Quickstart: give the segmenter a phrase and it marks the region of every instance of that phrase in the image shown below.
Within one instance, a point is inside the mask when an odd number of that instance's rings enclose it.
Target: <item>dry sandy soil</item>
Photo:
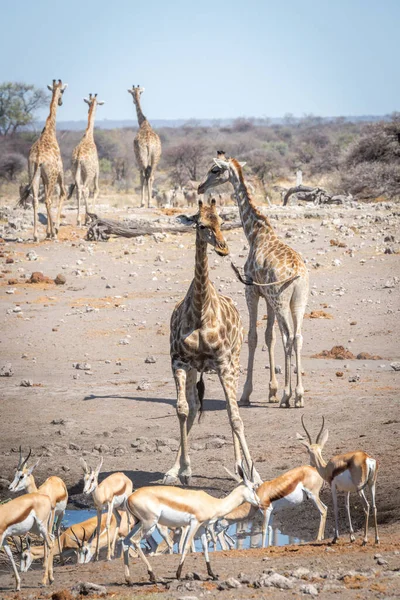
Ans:
[[[32,458],[42,457],[35,474],[39,483],[52,473],[61,476],[68,485],[71,504],[88,505],[82,491],[80,455],[93,465],[104,455],[104,476],[121,469],[132,478],[135,487],[158,483],[172,464],[179,434],[175,410],[175,389],[169,363],[169,318],[174,306],[187,290],[194,268],[194,232],[128,240],[122,238],[90,244],[84,240],[85,230],[73,227],[73,213],[66,208],[66,225],[60,229],[60,242],[29,243],[30,230],[5,235],[0,247],[1,366],[11,362],[13,376],[0,378],[1,407],[0,468],[1,498],[8,498],[7,481],[11,480],[17,463],[19,445],[32,449]],[[250,449],[263,479],[272,478],[288,469],[308,462],[306,453],[295,437],[303,413],[311,431],[317,431],[323,414],[331,432],[325,451],[326,456],[362,448],[379,460],[377,502],[382,544],[380,551],[389,564],[377,566],[374,545],[362,549],[358,540],[352,547],[347,542],[347,523],[341,510],[343,543],[329,551],[327,545],[291,546],[282,549],[221,552],[212,557],[222,580],[244,571],[253,579],[270,567],[286,575],[300,566],[309,568],[315,586],[328,598],[393,597],[399,593],[400,489],[397,463],[400,443],[399,374],[389,364],[400,360],[399,283],[399,208],[393,203],[344,208],[293,208],[272,210],[273,223],[280,235],[307,259],[312,287],[307,312],[324,311],[332,318],[307,318],[304,323],[305,410],[283,410],[267,402],[268,382],[267,353],[262,350],[266,308],[260,305],[259,335],[252,406],[241,410]],[[216,376],[208,375],[206,379],[205,419],[194,426],[192,440],[192,485],[220,497],[233,488],[222,467],[233,465],[233,450],[223,394]],[[215,583],[187,582],[183,588],[145,585],[146,572],[136,560],[131,570],[140,585],[134,588],[136,596],[164,593],[169,597],[223,594],[226,598],[283,596],[281,589],[248,587],[219,592]],[[120,560],[110,563],[90,564],[81,569],[69,566],[55,568],[56,582],[44,595],[82,580],[108,584],[115,597],[129,597],[133,592],[119,586],[124,582]],[[220,291],[232,297],[240,309],[246,331],[248,322],[243,286],[235,278],[228,262],[210,251],[211,276]],[[316,511],[308,505],[276,519],[283,532],[307,541],[315,537],[318,524]],[[244,265],[248,245],[241,228],[225,232],[235,264]],[[356,355],[363,352],[382,358],[374,360],[312,358],[312,356],[340,344]],[[172,578],[177,560],[176,556],[153,558],[157,574]],[[23,577],[23,597],[35,597],[41,573],[33,571]],[[27,283],[33,270],[55,279],[60,272],[66,277],[65,285]],[[13,579],[7,566],[0,567],[0,597],[13,590]],[[362,525],[363,515],[358,497],[352,497],[352,515],[358,530]],[[333,526],[330,491],[324,489],[322,498],[329,508],[326,536],[332,536]],[[200,554],[188,558],[187,570],[206,573]],[[246,377],[247,343],[243,344],[240,390]],[[300,580],[283,597],[299,596]],[[278,364],[283,366],[283,354],[279,338],[276,347]],[[364,572],[344,580],[337,578],[352,569]],[[164,216],[158,211],[144,211],[149,220]],[[77,370],[76,364],[89,363],[89,370]],[[26,254],[33,250],[38,260],[29,261]],[[20,386],[21,380],[30,380],[31,387]]]

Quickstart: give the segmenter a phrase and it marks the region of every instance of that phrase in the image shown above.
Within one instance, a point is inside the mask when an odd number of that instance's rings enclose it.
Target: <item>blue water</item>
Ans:
[[[236,549],[260,548],[262,544],[262,535],[259,528],[253,526],[253,531],[250,531],[252,523],[240,525],[235,524],[230,526],[227,531],[230,536],[234,539]],[[90,509],[74,509],[72,510],[67,510],[62,523],[64,527],[68,527],[97,515],[96,510]],[[289,536],[282,534],[277,528],[273,528],[273,535],[274,545],[281,546],[298,543],[301,541],[296,538],[289,538]],[[153,533],[153,537],[157,543],[161,543],[162,539],[157,530]],[[197,551],[201,551],[201,541],[196,539],[195,546]],[[176,544],[173,551],[177,551],[177,546]],[[145,546],[145,541],[142,545]]]

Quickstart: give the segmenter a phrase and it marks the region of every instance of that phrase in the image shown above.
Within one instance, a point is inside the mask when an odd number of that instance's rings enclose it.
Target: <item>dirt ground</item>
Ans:
[[[83,497],[80,456],[93,466],[104,455],[103,476],[122,469],[137,487],[160,483],[165,472],[172,466],[179,433],[175,410],[175,388],[169,363],[169,319],[175,303],[185,294],[194,272],[194,232],[88,244],[84,239],[85,230],[73,227],[74,215],[67,207],[59,242],[29,242],[30,230],[7,235],[0,245],[0,306],[1,324],[0,367],[11,362],[13,376],[0,378],[2,434],[0,438],[0,497],[9,498],[8,485],[17,463],[19,445],[41,459],[35,473],[38,483],[51,474],[64,478],[74,506],[88,506],[87,498]],[[259,343],[255,366],[255,383],[251,407],[241,409],[250,450],[263,479],[272,478],[291,468],[308,462],[305,450],[295,439],[303,413],[311,431],[317,431],[323,414],[330,431],[325,456],[361,448],[379,460],[377,501],[382,547],[362,546],[348,544],[347,527],[341,498],[342,544],[327,551],[327,545],[291,546],[281,549],[220,552],[212,556],[222,580],[242,572],[258,577],[264,569],[273,568],[283,575],[301,566],[319,573],[344,570],[376,570],[347,581],[320,577],[312,579],[325,598],[393,597],[400,593],[398,547],[400,543],[400,487],[397,463],[400,445],[399,374],[389,365],[400,360],[399,283],[399,210],[396,204],[383,203],[350,208],[274,208],[271,212],[276,231],[308,261],[311,290],[307,312],[322,311],[333,318],[305,318],[303,356],[306,409],[283,410],[267,402],[268,386],[267,354],[264,347],[265,306],[259,305]],[[193,428],[191,457],[193,474],[192,485],[220,497],[233,488],[222,466],[233,466],[233,450],[223,394],[216,376],[206,375],[205,418]],[[109,563],[56,567],[53,591],[82,580],[108,584],[115,597],[130,597],[131,592],[123,587],[122,561]],[[248,587],[220,592],[214,583],[187,582],[194,590],[142,584],[134,588],[136,596],[164,593],[173,597],[222,594],[226,597],[282,597],[282,590]],[[248,320],[243,287],[235,278],[228,259],[222,259],[210,250],[211,277],[220,291],[236,300],[247,332]],[[318,524],[316,511],[307,503],[300,509],[276,517],[283,533],[308,541],[316,535]],[[225,232],[234,263],[244,265],[248,244],[241,228]],[[340,344],[356,355],[366,352],[380,360],[311,358]],[[173,577],[178,556],[153,558],[158,576]],[[23,575],[24,597],[35,597],[41,573],[34,571]],[[34,270],[54,279],[60,273],[66,277],[65,285],[26,283]],[[0,597],[14,588],[9,567],[0,565]],[[352,497],[352,517],[357,529],[363,525],[363,514],[358,497]],[[329,510],[326,531],[327,539],[333,534],[333,516],[329,489],[321,495]],[[206,573],[201,554],[189,557],[186,570]],[[243,344],[239,395],[246,376],[247,343]],[[139,583],[146,580],[145,570],[137,561],[132,569]],[[277,364],[284,366],[280,338],[276,344]],[[164,217],[159,211],[144,211],[147,219]],[[381,552],[388,564],[377,567],[376,552]],[[299,595],[298,584],[285,595]],[[28,260],[28,252],[35,251],[38,260]],[[19,385],[27,379],[29,387]]]

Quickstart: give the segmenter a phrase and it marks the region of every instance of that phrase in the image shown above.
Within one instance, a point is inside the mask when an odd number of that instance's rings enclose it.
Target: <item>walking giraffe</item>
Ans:
[[[67,85],[60,80],[53,80],[52,86],[47,86],[52,93],[50,105],[50,112],[40,136],[30,149],[28,161],[29,183],[20,202],[24,202],[31,193],[33,197],[34,221],[34,228],[33,237],[34,241],[38,240],[37,228],[40,179],[43,181],[47,214],[47,238],[56,238],[59,227],[62,205],[66,195],[64,181],[63,165],[60,151],[56,136],[56,117],[57,107],[62,105],[62,97]],[[56,220],[54,225],[51,210],[52,196],[57,183],[60,189],[60,194]]]
[[[244,231],[250,247],[244,270],[247,279],[242,281],[246,284],[246,298],[250,320],[248,340],[249,351],[247,376],[240,404],[250,405],[250,396],[253,390],[253,375],[254,357],[257,344],[257,317],[259,298],[264,297],[267,307],[267,323],[265,338],[268,349],[270,367],[269,402],[277,402],[278,383],[275,374],[275,361],[274,354],[275,338],[274,325],[276,317],[281,332],[285,356],[285,385],[280,407],[290,407],[289,401],[292,395],[291,378],[291,357],[293,345],[295,350],[297,374],[295,393],[295,407],[304,407],[301,360],[302,337],[301,330],[309,290],[308,271],[300,255],[281,240],[276,234],[268,218],[260,213],[249,194],[242,172],[242,164],[233,158],[227,158],[221,150],[204,182],[198,188],[198,193],[204,193],[210,188],[229,182],[233,185]]]
[[[136,109],[139,126],[139,130],[133,142],[136,161],[138,165],[140,173],[141,189],[141,207],[145,207],[145,187],[147,187],[148,201],[148,208],[151,204],[152,194],[152,189],[155,171],[161,156],[161,142],[159,136],[154,132],[147,119],[143,114],[140,103],[140,97],[145,89],[134,85],[128,91],[132,96]]]
[[[97,105],[103,105],[104,101],[97,101],[97,94],[93,95],[89,93],[89,99],[84,98],[84,101],[89,105],[88,114],[88,124],[84,135],[81,141],[75,148],[72,155],[72,167],[74,182],[70,189],[69,198],[71,197],[75,188],[77,196],[77,225],[81,225],[80,214],[80,206],[82,194],[85,202],[85,222],[87,222],[88,216],[88,200],[90,191],[89,186],[93,185],[94,190],[93,205],[92,213],[95,211],[96,202],[99,194],[99,164],[97,150],[93,135],[96,109]]]
[[[179,421],[181,442],[175,463],[164,477],[164,483],[172,483],[178,477],[183,484],[188,484],[192,473],[190,463],[188,444],[188,436],[203,398],[204,393],[203,374],[211,369],[217,372],[225,394],[228,414],[233,436],[236,471],[240,468],[242,450],[249,469],[252,465],[252,461],[245,438],[243,423],[240,416],[236,397],[239,372],[240,351],[243,339],[243,330],[239,313],[230,298],[218,294],[209,277],[208,269],[207,244],[212,245],[219,256],[225,256],[230,252],[220,229],[221,220],[217,213],[215,198],[210,205],[204,205],[200,200],[198,213],[190,217],[182,215],[178,218],[181,223],[196,228],[195,276],[184,299],[175,306],[171,319],[170,347],[172,368],[177,390],[177,413]],[[197,370],[201,373],[200,381],[196,386]],[[262,481],[254,469],[256,480]]]

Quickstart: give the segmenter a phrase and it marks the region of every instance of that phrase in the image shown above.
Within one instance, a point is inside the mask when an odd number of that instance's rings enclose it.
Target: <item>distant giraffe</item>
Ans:
[[[72,169],[75,183],[70,187],[69,198],[71,197],[75,188],[77,196],[77,224],[81,225],[80,214],[80,206],[82,194],[85,202],[86,223],[88,216],[88,200],[90,191],[89,187],[92,183],[94,190],[93,207],[92,212],[95,212],[96,203],[99,193],[99,164],[97,150],[93,134],[96,109],[96,105],[103,105],[104,101],[97,101],[97,94],[93,95],[89,93],[89,99],[85,98],[83,99],[89,105],[88,116],[88,124],[84,135],[81,141],[75,148],[72,155]]]
[[[203,373],[214,369],[220,380],[226,400],[227,410],[233,437],[236,469],[240,467],[242,451],[250,471],[253,464],[245,437],[243,422],[240,416],[236,397],[239,374],[240,351],[243,339],[243,329],[240,316],[231,298],[219,295],[209,278],[207,248],[209,243],[221,257],[230,253],[220,228],[221,220],[217,213],[215,198],[210,205],[204,205],[200,200],[198,213],[190,217],[183,215],[179,217],[181,223],[196,228],[195,276],[184,299],[176,305],[171,318],[170,348],[172,368],[177,390],[177,404],[176,408],[180,426],[181,441],[175,464],[164,476],[164,483],[170,484],[178,477],[183,484],[190,483],[191,471],[188,444],[188,436],[201,403],[204,390]],[[196,386],[197,371],[201,372],[201,379]],[[260,477],[254,468],[254,477],[261,483]]]
[[[134,85],[127,91],[132,95],[136,108],[139,126],[139,130],[134,140],[134,150],[137,163],[140,171],[141,189],[141,207],[145,207],[145,187],[147,187],[148,203],[148,208],[151,204],[152,194],[152,189],[155,171],[161,156],[161,142],[159,136],[154,132],[147,119],[143,114],[140,103],[140,97],[145,89]]]
[[[275,341],[274,325],[276,317],[281,332],[285,356],[285,387],[280,407],[288,407],[292,393],[291,380],[291,357],[293,345],[295,351],[297,375],[295,394],[295,407],[300,408],[304,407],[301,365],[302,336],[301,331],[304,314],[308,298],[309,278],[307,269],[300,255],[277,236],[268,218],[262,215],[253,202],[244,179],[242,169],[243,164],[219,151],[213,167],[209,170],[206,180],[198,188],[199,194],[229,181],[233,185],[244,231],[250,247],[245,267],[246,282],[246,298],[249,314],[250,324],[248,338],[249,355],[247,376],[241,400],[241,405],[249,405],[253,386],[253,376],[254,356],[257,344],[257,315],[259,299],[264,297],[267,307],[267,325],[265,336],[269,354],[270,369],[269,402],[277,402],[278,385],[276,380],[274,351]]]
[[[62,205],[66,195],[62,159],[56,136],[56,117],[57,107],[62,105],[62,96],[67,86],[60,81],[53,80],[52,86],[47,86],[52,93],[50,105],[50,113],[40,136],[30,149],[28,161],[29,183],[24,194],[27,198],[31,193],[33,197],[34,219],[34,230],[33,235],[34,241],[38,241],[37,228],[40,179],[43,181],[47,214],[47,238],[56,238],[59,227]],[[61,188],[56,220],[54,225],[51,209],[52,197],[56,183]]]

